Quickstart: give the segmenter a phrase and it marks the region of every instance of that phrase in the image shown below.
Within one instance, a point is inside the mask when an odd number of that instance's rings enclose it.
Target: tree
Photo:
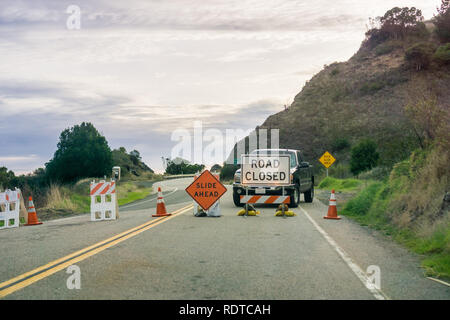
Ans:
[[[438,10],[438,15],[443,15],[449,12],[450,8],[450,0],[442,0],[440,9],[439,7]]]
[[[112,167],[112,154],[105,137],[100,134],[91,123],[84,123],[64,130],[61,134],[54,157],[46,165],[46,172],[49,180],[61,182],[72,182],[78,179],[88,177],[101,177],[105,175],[109,175]]]
[[[167,166],[165,172],[169,174],[193,174],[199,172],[200,172],[206,167],[202,164],[203,165],[197,164],[191,164],[186,160],[179,158],[177,158],[173,160],[168,160]]]
[[[140,151],[134,150],[129,153],[130,158],[134,165],[138,165],[139,163],[142,159],[139,152]]]
[[[414,45],[407,49],[405,53],[405,58],[411,65],[413,67],[418,71],[425,69],[429,66],[434,50],[431,44],[423,42]]]
[[[10,188],[11,181],[15,178],[15,175],[13,171],[9,170],[5,167],[0,167],[0,191],[1,193],[2,189]]]
[[[234,178],[234,175],[237,169],[239,169],[239,166],[237,165],[224,163],[224,164],[220,173],[220,178],[222,181],[225,180],[229,180]]]
[[[213,172],[220,172],[222,168],[223,167],[218,164],[214,164],[211,168],[212,169],[209,171]]]
[[[366,33],[366,38],[365,45],[372,49],[379,44],[389,39],[397,39],[404,38],[407,34],[417,32],[422,33],[426,31],[425,25],[423,23],[424,18],[420,9],[416,9],[415,7],[406,7],[402,8],[396,7],[387,11],[382,17],[378,17],[374,19],[370,19],[370,28]]]
[[[433,21],[434,24],[436,28],[435,27],[435,32],[441,42],[445,43],[446,42],[450,42],[450,0],[442,0],[441,6],[438,10],[438,14],[434,16]]]
[[[123,178],[131,174],[138,176],[146,172],[150,172],[153,173],[154,171],[150,168],[143,162],[139,151],[134,150],[128,153],[124,147],[120,147],[120,148],[112,150],[112,157],[114,166],[121,166],[121,174]]]
[[[353,174],[357,175],[362,172],[373,168],[377,165],[379,158],[379,154],[376,150],[377,146],[375,142],[369,139],[365,139],[358,143],[351,151],[350,169]]]
[[[396,7],[392,9],[387,11],[383,17],[380,17],[381,29],[387,32],[395,38],[402,38],[407,34],[408,30],[418,25],[418,23],[424,20],[421,10],[417,9],[414,7],[409,8],[407,7],[400,8]]]

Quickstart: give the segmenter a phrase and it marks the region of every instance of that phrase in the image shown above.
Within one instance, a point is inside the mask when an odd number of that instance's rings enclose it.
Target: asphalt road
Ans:
[[[180,179],[169,180],[161,182],[157,182],[152,185],[154,191],[156,192],[159,186],[163,187],[162,188],[163,195],[166,205],[177,204],[186,202],[190,202],[191,198],[185,191],[185,189],[190,182],[192,182],[192,178],[186,178]],[[120,207],[120,212],[126,212],[131,211],[151,209],[156,207],[157,194],[154,193],[148,197],[144,199],[128,204],[124,205]]]
[[[274,207],[260,207],[261,215],[257,217],[236,217],[238,209],[233,205],[230,188],[220,201],[222,218],[198,218],[193,216],[192,202],[183,189],[193,180],[189,178],[161,182],[168,211],[178,213],[168,218],[152,218],[151,214],[155,213],[156,195],[121,208],[119,221],[90,222],[87,215],[46,222],[42,225],[0,231],[0,241],[3,245],[0,263],[0,297],[7,299],[382,299],[450,299],[450,287],[430,280],[423,276],[418,257],[372,231],[344,218],[338,221],[322,219],[328,208],[318,201],[308,204],[302,202],[300,208],[294,209],[298,216],[288,218],[274,217]],[[81,273],[81,289],[68,289],[66,283],[69,276],[66,272],[67,266],[77,264]],[[381,289],[377,290],[366,285],[366,268],[373,264],[380,268]]]

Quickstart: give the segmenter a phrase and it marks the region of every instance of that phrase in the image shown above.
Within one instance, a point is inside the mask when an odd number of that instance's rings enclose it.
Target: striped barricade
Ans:
[[[118,204],[116,190],[116,184],[114,180],[107,182],[103,180],[95,183],[95,180],[90,183],[91,209],[91,221],[111,220],[115,220],[119,217],[118,212]]]
[[[240,198],[240,202],[242,203],[255,204],[283,204],[281,203],[289,204],[290,202],[290,196],[286,196],[286,195],[282,196],[274,195],[270,196],[254,195],[241,195]]]
[[[5,192],[0,193],[0,229],[9,228],[19,227],[20,219],[19,215],[20,213],[21,193],[19,189],[13,190],[15,191],[10,190],[6,190]]]

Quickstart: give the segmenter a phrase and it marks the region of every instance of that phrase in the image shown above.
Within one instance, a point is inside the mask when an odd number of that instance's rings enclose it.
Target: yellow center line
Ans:
[[[24,280],[0,291],[0,299],[14,292],[30,285],[59,271],[71,265],[81,261],[119,243],[135,236],[175,217],[191,209],[193,204],[191,204],[173,212],[171,216],[158,218],[128,230],[117,235],[80,250],[61,258],[48,263],[47,264],[32,270],[0,284],[0,288],[2,288],[23,279]],[[37,273],[46,269],[46,271],[36,274]],[[34,274],[36,276],[28,277]],[[56,266],[51,267],[56,264]]]

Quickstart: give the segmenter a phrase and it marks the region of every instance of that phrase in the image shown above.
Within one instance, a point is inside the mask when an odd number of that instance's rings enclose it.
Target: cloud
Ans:
[[[280,105],[277,101],[265,100],[258,101],[245,105],[194,105],[188,106],[152,105],[146,106],[132,105],[127,97],[111,96],[96,96],[88,91],[81,95],[78,90],[71,90],[64,84],[60,85],[41,83],[36,84],[28,82],[4,83],[0,82],[0,100],[3,106],[3,116],[0,120],[1,131],[8,134],[8,138],[0,140],[0,148],[6,151],[5,156],[0,157],[0,165],[5,165],[10,169],[19,173],[29,172],[44,165],[51,157],[56,148],[57,139],[61,131],[66,128],[85,121],[92,122],[106,137],[112,147],[126,146],[128,150],[139,149],[145,160],[159,168],[158,160],[161,154],[170,155],[170,150],[176,144],[170,141],[171,132],[179,127],[191,130],[195,121],[202,121],[205,129],[211,128],[220,129],[224,135],[226,129],[244,129],[253,128],[261,124],[267,116],[279,110]],[[33,152],[32,156],[20,154],[24,151]],[[244,127],[241,119],[247,119]]]
[[[317,0],[313,2],[296,0],[272,0],[268,1],[258,0],[175,0],[165,1],[131,0],[123,2],[77,0],[77,5],[82,9],[83,25],[87,28],[106,28],[125,26],[143,27],[158,30],[184,30],[251,31],[274,30],[289,30],[304,31],[322,29],[349,28],[367,21],[367,14],[379,15],[393,6],[398,5],[398,1],[390,0],[378,1],[376,5],[354,0],[343,0],[336,2],[331,2],[327,0]],[[0,13],[0,24],[33,24],[40,23],[46,25],[50,24],[57,25],[65,21],[68,15],[65,11],[67,4],[57,0],[34,0],[25,1],[3,0],[3,9]],[[416,6],[429,8],[429,0],[411,0],[402,2],[402,6]],[[428,15],[430,10],[424,10]]]
[[[83,121],[92,122],[107,138],[112,148],[123,146],[129,150],[138,149],[151,167],[161,169],[160,155],[168,156],[174,144],[170,139],[172,130],[183,127],[192,130],[193,121],[202,121],[204,128],[233,129],[252,129],[261,124],[269,115],[282,110],[286,101],[296,95],[306,81],[325,64],[348,59],[356,50],[364,37],[365,23],[369,16],[380,15],[399,2],[394,0],[372,2],[352,0],[330,1],[278,0],[129,0],[125,2],[104,0],[76,0],[82,11],[82,30],[70,31],[66,29],[68,3],[57,0],[2,0],[0,12],[0,55],[2,59],[0,66],[0,146],[3,160],[12,170],[31,171],[42,165],[52,157],[61,131]],[[419,6],[429,18],[440,0],[403,0],[401,6]]]
[[[37,168],[41,166],[42,159],[37,155],[32,154],[28,155],[22,155],[0,156],[0,167],[6,167],[11,170],[16,174],[25,174],[31,172],[30,168]]]

